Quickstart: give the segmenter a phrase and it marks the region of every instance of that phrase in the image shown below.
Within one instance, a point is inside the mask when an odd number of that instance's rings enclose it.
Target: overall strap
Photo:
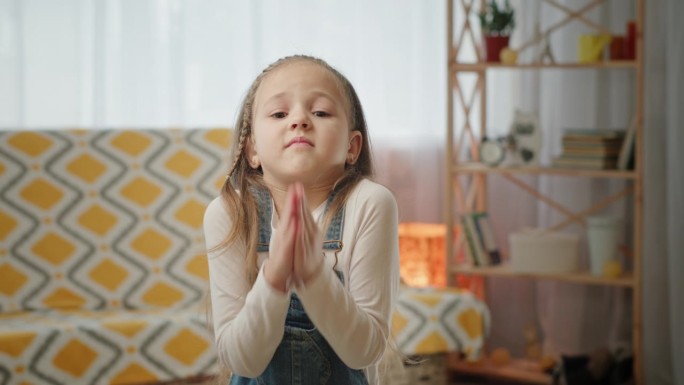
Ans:
[[[343,205],[334,215],[327,230],[323,244],[323,249],[329,251],[339,251],[343,248],[342,237],[342,232],[344,221],[344,212],[345,206]],[[326,204],[325,213],[327,213],[329,207],[334,199],[335,193],[332,193],[328,199]]]
[[[272,202],[270,192],[265,188],[251,188],[250,192],[253,196],[257,204],[258,220],[258,233],[259,235],[257,243],[257,252],[268,251],[269,247],[271,232]]]

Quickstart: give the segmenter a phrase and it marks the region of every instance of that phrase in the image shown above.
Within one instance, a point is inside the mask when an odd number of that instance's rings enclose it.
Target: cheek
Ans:
[[[330,145],[329,149],[332,157],[333,155],[336,160],[345,162],[349,145],[348,142],[348,138],[344,137],[340,138],[340,137],[330,138]]]
[[[253,139],[252,137],[254,149],[258,152],[263,151],[267,148],[268,144],[272,139],[269,134],[269,130],[262,126],[255,126],[253,129]]]

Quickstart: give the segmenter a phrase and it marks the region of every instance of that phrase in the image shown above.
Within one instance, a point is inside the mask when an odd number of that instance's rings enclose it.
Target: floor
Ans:
[[[471,378],[467,378],[463,377],[465,378],[453,379],[447,385],[527,385],[519,382],[507,382],[499,380],[492,380]],[[198,379],[192,379],[169,383],[165,383],[164,385],[226,385],[224,384],[219,384],[215,378],[200,378]]]
[[[523,382],[513,382],[501,380],[489,379],[477,379],[473,378],[469,379],[464,378],[462,379],[452,379],[449,383],[449,385],[529,385]]]

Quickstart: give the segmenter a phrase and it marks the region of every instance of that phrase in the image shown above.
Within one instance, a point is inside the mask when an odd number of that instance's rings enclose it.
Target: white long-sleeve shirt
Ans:
[[[344,248],[338,253],[337,269],[343,271],[346,288],[332,270],[335,260],[334,252],[325,252],[327,266],[303,288],[296,291],[310,319],[345,364],[354,369],[365,368],[371,385],[377,381],[375,365],[385,351],[390,333],[390,322],[397,294],[399,277],[398,234],[398,212],[396,202],[391,192],[384,187],[368,180],[361,180],[349,195],[345,208],[342,239]],[[290,297],[289,293],[283,293],[270,286],[264,279],[263,264],[269,252],[258,252],[259,274],[251,289],[246,276],[245,246],[235,243],[229,247],[208,253],[212,310],[217,351],[220,362],[234,373],[247,377],[257,377],[265,370],[282,339]],[[216,198],[207,208],[204,219],[204,228],[207,250],[211,249],[222,241],[230,231],[231,222],[221,198]],[[325,202],[311,214],[322,223]],[[274,209],[272,223],[278,223]]]

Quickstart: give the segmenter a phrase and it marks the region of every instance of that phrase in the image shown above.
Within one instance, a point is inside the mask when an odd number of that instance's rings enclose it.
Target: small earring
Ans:
[[[347,157],[347,163],[352,164],[353,164],[354,160],[354,156],[351,154],[350,153]]]

